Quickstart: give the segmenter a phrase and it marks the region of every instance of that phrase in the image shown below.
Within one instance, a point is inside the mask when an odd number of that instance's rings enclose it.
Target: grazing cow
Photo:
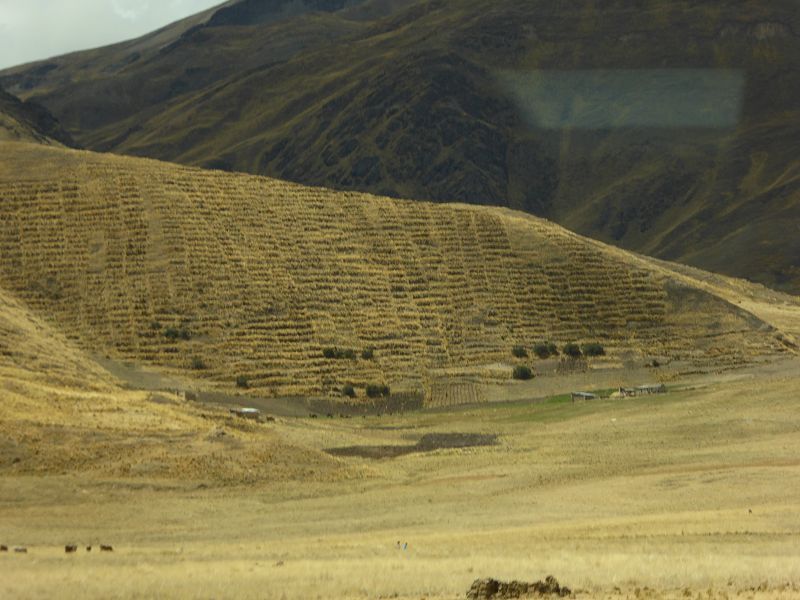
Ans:
[[[8,546],[6,545],[0,545],[0,552],[8,552]]]
[[[110,545],[100,545],[100,548],[101,552],[111,552],[113,551],[113,547]]]
[[[27,553],[27,548],[25,547],[15,547],[14,550],[15,553]]]
[[[77,545],[65,545],[65,553],[75,553],[77,550]]]
[[[87,552],[91,552],[92,550],[92,546],[90,545],[85,547]]]

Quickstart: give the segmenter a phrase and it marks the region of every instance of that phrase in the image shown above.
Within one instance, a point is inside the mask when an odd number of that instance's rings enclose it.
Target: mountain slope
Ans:
[[[774,325],[734,305],[728,297],[706,291],[692,279],[658,264],[577,236],[543,220],[499,209],[405,201],[312,188],[257,177],[191,169],[158,162],[3,143],[0,185],[4,199],[0,224],[0,283],[51,319],[85,348],[203,378],[211,385],[230,390],[241,376],[260,394],[336,394],[346,382],[355,384],[361,395],[368,384],[390,384],[395,390],[424,391],[433,379],[452,373],[470,374],[482,381],[510,379],[513,346],[542,340],[604,343],[612,359],[643,360],[652,355],[702,365],[733,364],[787,349]],[[354,359],[329,357],[327,349],[354,350]],[[357,357],[368,347],[375,352],[371,360]]]
[[[300,182],[420,199],[505,205],[541,215],[593,237],[658,256],[745,277],[794,292],[800,291],[800,249],[792,223],[800,214],[799,141],[800,22],[794,2],[612,2],[599,7],[589,0],[557,8],[551,2],[504,0],[491,5],[475,0],[324,2],[285,3],[248,0],[211,11],[161,34],[161,46],[148,39],[8,70],[0,80],[14,92],[37,99],[54,112],[81,143],[91,148],[274,176]]]
[[[118,381],[41,316],[35,314],[15,296],[0,287],[0,476],[77,473],[103,477],[150,477],[238,484],[262,480],[339,478],[346,473],[341,464],[318,451],[296,446],[264,427],[232,423],[227,411],[195,406],[170,393],[153,394],[122,390]],[[0,142],[3,152],[10,148]]]
[[[0,140],[34,142],[48,144],[61,144],[73,147],[75,144],[70,135],[63,129],[58,121],[44,108],[34,102],[24,102],[0,89]]]

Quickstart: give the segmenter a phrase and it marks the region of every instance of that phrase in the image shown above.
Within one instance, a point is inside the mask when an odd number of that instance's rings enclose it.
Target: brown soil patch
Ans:
[[[430,452],[441,449],[449,449],[496,445],[498,436],[494,434],[461,433],[434,433],[423,435],[415,445],[388,445],[366,446],[354,446],[326,449],[327,453],[336,456],[353,456],[372,459],[393,458],[408,454]]]

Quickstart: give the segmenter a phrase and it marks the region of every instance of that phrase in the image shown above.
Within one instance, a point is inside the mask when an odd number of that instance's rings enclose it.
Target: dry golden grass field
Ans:
[[[545,221],[499,209],[404,202],[307,188],[255,177],[206,172],[161,163],[0,142],[0,546],[0,598],[462,598],[476,578],[534,581],[552,573],[579,598],[800,598],[800,357],[800,301],[759,286],[641,257],[582,238]],[[370,381],[421,395],[419,410],[390,414],[375,405],[369,414],[349,414],[338,388],[355,382],[359,404]],[[604,343],[608,355],[575,363],[512,357],[511,348],[544,340]],[[664,381],[667,394],[608,398],[611,388]],[[231,403],[257,405],[274,413],[274,420],[246,421],[229,415]],[[374,359],[325,358],[325,347],[374,348]],[[529,382],[511,381],[511,369],[529,364],[537,376]],[[604,392],[596,400],[570,402],[573,389]],[[309,401],[327,402],[331,417],[309,415]],[[248,376],[250,389],[235,389],[238,375]],[[204,391],[198,402],[174,390]]]
[[[180,405],[167,412],[164,405],[123,392],[103,398],[110,411],[74,416],[76,453],[91,440],[91,423],[99,421],[98,434],[128,446],[128,453],[96,457],[96,466],[73,472],[51,457],[46,477],[36,472],[5,465],[0,483],[0,543],[27,546],[28,554],[0,554],[0,594],[13,598],[79,597],[84,598],[462,598],[473,580],[480,577],[532,580],[553,574],[580,598],[798,598],[800,591],[800,418],[797,411],[798,361],[792,359],[724,375],[697,376],[677,384],[667,395],[573,403],[559,399],[350,419],[285,418],[243,430],[212,409]],[[412,445],[420,436],[437,432],[497,434],[497,445],[415,453],[382,459],[347,457],[322,459],[321,449],[356,446]],[[148,471],[162,459],[152,453],[157,443],[184,461],[185,472]],[[246,452],[252,442],[261,447],[268,472]],[[193,469],[203,459],[231,470],[228,480],[208,465]],[[36,447],[47,457],[52,444],[45,434]],[[112,544],[115,552],[98,554],[97,544]],[[77,554],[64,554],[64,544],[80,544]]]

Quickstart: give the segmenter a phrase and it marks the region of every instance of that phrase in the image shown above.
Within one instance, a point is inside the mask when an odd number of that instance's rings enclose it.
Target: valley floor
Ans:
[[[0,479],[0,544],[28,546],[28,554],[0,553],[0,596],[7,598],[79,597],[84,598],[462,598],[476,578],[534,581],[551,574],[581,598],[800,598],[800,415],[797,392],[800,382],[800,361],[792,360],[768,367],[688,382],[665,395],[573,403],[561,400],[491,404],[457,410],[347,419],[281,418],[265,425],[293,446],[317,449],[352,446],[410,445],[429,433],[496,434],[497,445],[415,452],[388,459],[336,458],[347,466],[342,480],[308,477],[294,481],[219,486],[211,482],[67,474],[46,476],[8,474]],[[76,554],[64,554],[64,544],[80,544]],[[98,553],[100,544],[113,544],[114,552]]]

